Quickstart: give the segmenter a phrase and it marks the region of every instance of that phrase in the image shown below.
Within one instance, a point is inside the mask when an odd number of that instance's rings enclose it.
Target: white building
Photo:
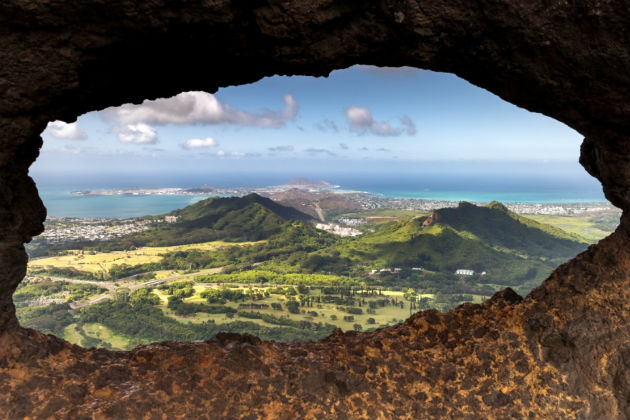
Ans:
[[[463,275],[470,276],[474,275],[474,270],[463,269],[459,269],[454,273],[457,275]]]

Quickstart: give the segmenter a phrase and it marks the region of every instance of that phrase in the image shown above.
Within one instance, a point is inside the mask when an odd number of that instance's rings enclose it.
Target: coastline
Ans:
[[[455,192],[437,192],[437,196],[463,196],[463,199],[439,199],[423,197],[423,192],[414,192],[406,196],[398,195],[394,192],[387,194],[346,189],[336,186],[325,187],[279,186],[263,187],[207,188],[206,192],[201,192],[198,187],[190,188],[173,187],[157,188],[136,188],[100,190],[84,190],[80,192],[67,188],[41,188],[40,193],[51,217],[56,218],[70,217],[87,219],[114,218],[122,219],[162,214],[181,208],[207,198],[233,196],[241,196],[253,193],[268,196],[276,194],[290,194],[294,191],[307,194],[317,199],[318,196],[330,195],[339,196],[357,203],[364,210],[394,209],[426,212],[445,207],[456,207],[460,201],[467,201],[479,205],[485,205],[492,201],[502,202],[510,210],[520,214],[573,215],[615,211],[615,207],[606,201],[587,200],[517,200],[519,193],[502,194],[497,192],[485,200],[465,199],[470,197],[485,198],[487,193],[475,193],[459,194]]]

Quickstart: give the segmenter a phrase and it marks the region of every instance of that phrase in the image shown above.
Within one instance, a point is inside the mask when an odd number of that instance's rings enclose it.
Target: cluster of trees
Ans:
[[[169,296],[171,296],[182,299],[183,298],[193,296],[194,292],[193,282],[187,281],[179,281],[181,282],[176,282],[162,285],[157,288],[166,291]]]
[[[357,281],[345,277],[332,274],[306,273],[287,273],[266,269],[255,268],[243,271],[231,272],[225,272],[216,274],[196,276],[194,281],[198,282],[223,283],[271,284],[308,285],[336,284],[353,283]]]
[[[199,313],[217,314],[218,313],[233,314],[237,312],[235,309],[225,305],[209,305],[201,303],[193,303],[183,302],[181,298],[173,296],[169,297],[167,307],[180,316],[190,316]]]
[[[104,279],[104,274],[101,272],[90,272],[77,269],[73,267],[57,267],[49,266],[44,268],[39,269],[31,270],[31,274],[46,275],[52,277],[60,277],[78,279],[87,280],[100,281]]]
[[[297,314],[300,313],[300,303],[295,300],[287,300],[285,304],[287,311],[293,314]]]
[[[68,302],[80,300],[89,296],[105,292],[107,289],[96,285],[86,284],[78,284],[60,281],[53,281],[49,279],[45,279],[35,282],[26,280],[21,283],[12,297],[16,303],[32,300],[42,297],[51,297],[67,295],[66,299]]]
[[[252,312],[240,311],[236,314],[241,317],[253,319],[259,319],[268,323],[277,325],[288,326],[301,330],[324,331],[332,332],[337,327],[327,323],[324,324],[320,322],[317,323],[304,320],[296,320],[286,317],[279,317],[269,314],[258,312]]]
[[[201,292],[200,296],[206,299],[208,303],[215,303],[222,304],[231,301],[235,302],[242,301],[246,299],[246,295],[244,294],[242,289],[233,289],[225,287],[219,288],[210,288],[205,290]]]
[[[299,341],[317,339],[329,335],[335,326],[324,324],[320,327],[318,323],[304,324],[294,324],[290,321],[276,316],[277,327],[269,327],[248,321],[235,321],[218,325],[213,322],[204,322],[196,324],[190,323],[185,324],[165,315],[158,307],[143,303],[137,304],[131,304],[130,299],[120,295],[117,299],[108,300],[80,309],[79,323],[95,322],[103,324],[116,333],[140,342],[151,342],[167,340],[188,341],[209,339],[220,331],[246,333],[252,334],[266,340],[289,341]],[[70,322],[77,322],[66,310]],[[61,331],[50,331],[60,335]]]
[[[133,305],[139,305],[143,304],[152,305],[158,305],[160,302],[160,298],[149,288],[142,288],[129,293],[129,302]]]
[[[59,336],[63,336],[63,329],[75,321],[72,315],[68,304],[53,304],[46,306],[29,307],[21,308],[17,315],[22,326],[36,329],[41,332],[48,334],[53,334]]]

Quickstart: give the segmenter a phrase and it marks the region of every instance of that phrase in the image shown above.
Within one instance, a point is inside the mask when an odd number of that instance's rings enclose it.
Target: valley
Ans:
[[[335,329],[367,331],[399,323],[416,311],[434,308],[443,311],[466,302],[479,303],[508,286],[523,296],[543,281],[555,267],[585,249],[598,232],[592,229],[585,239],[580,229],[564,230],[545,221],[567,222],[568,217],[549,219],[519,215],[497,201],[482,207],[464,202],[452,207],[421,212],[394,208],[360,210],[343,201],[326,222],[354,229],[361,235],[341,236],[315,227],[320,218],[254,193],[240,197],[210,198],[167,214],[120,221],[121,226],[141,226],[123,235],[109,235],[107,239],[95,238],[37,240],[28,247],[31,258],[27,276],[13,296],[21,323],[81,345],[128,350],[139,344],[167,340],[204,340],[221,331],[248,333],[270,340],[297,341],[324,338]],[[54,219],[50,228],[73,231],[73,224],[85,225],[85,220]],[[115,218],[96,222],[118,232]],[[572,226],[590,226],[593,214],[576,222]],[[605,233],[605,219],[593,228]],[[331,202],[318,208],[331,211]]]

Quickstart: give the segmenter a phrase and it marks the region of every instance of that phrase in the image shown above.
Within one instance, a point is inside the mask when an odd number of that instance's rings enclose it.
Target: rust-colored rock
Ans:
[[[430,214],[422,224],[423,227],[429,226],[433,224],[438,222],[440,217],[438,212],[432,212],[434,213]]]
[[[370,333],[336,332],[322,341],[288,344],[265,342],[251,336],[220,334],[207,342],[185,343],[168,342],[141,346],[129,352],[84,349],[29,329],[8,333],[0,338],[0,414],[9,418],[158,418],[463,418],[484,414],[483,418],[623,418],[627,412],[628,369],[626,356],[630,346],[628,329],[630,257],[619,247],[628,241],[628,230],[621,230],[565,265],[525,300],[507,288],[482,305],[466,304],[444,314],[433,310],[416,314],[402,324]]]
[[[547,2],[536,0],[465,1],[461,0],[338,2],[316,0],[239,2],[233,0],[173,2],[116,0],[51,1],[7,0],[0,4],[0,381],[0,418],[235,418],[240,417],[313,418],[630,418],[629,335],[630,127],[629,10],[626,0]],[[398,326],[371,333],[340,333],[315,343],[276,344],[236,335],[221,335],[205,343],[162,343],[124,352],[82,349],[55,338],[18,327],[10,297],[25,273],[26,257],[22,244],[42,231],[45,210],[27,173],[41,146],[40,134],[49,120],[71,121],[86,111],[194,90],[216,91],[217,87],[251,82],[272,74],[322,74],[357,63],[396,66],[405,65],[453,73],[517,105],[556,118],[584,134],[581,164],[602,183],[607,199],[624,210],[623,223],[616,233],[555,271],[546,282],[521,302],[509,291],[482,305],[466,305],[444,314],[424,312]]]

